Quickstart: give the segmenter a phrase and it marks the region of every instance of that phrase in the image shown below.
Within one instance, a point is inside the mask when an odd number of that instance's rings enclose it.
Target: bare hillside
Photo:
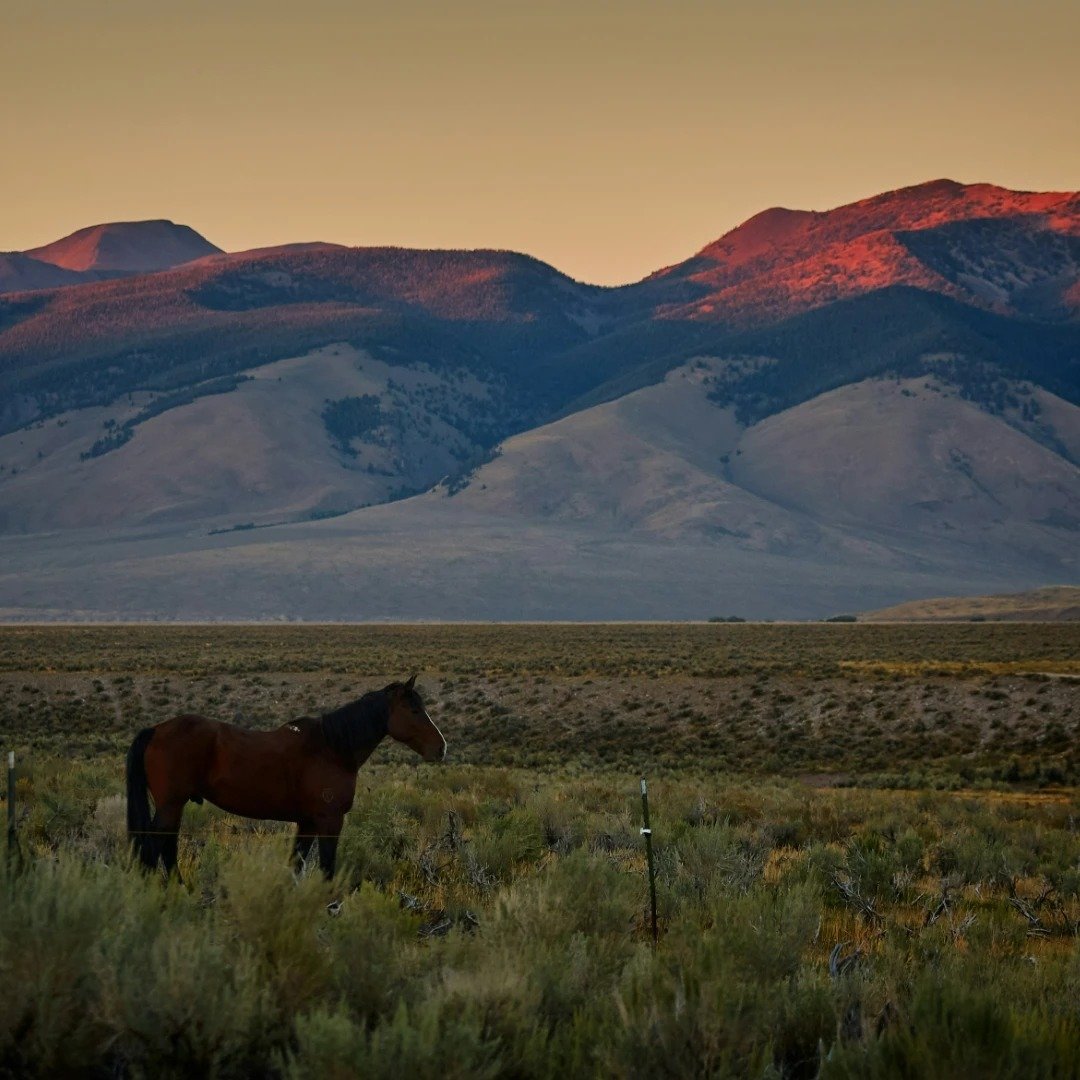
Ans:
[[[1080,586],[1049,586],[1023,592],[985,596],[947,597],[913,601],[865,613],[859,617],[864,621],[942,621],[965,620],[1012,621],[1080,621]]]
[[[942,383],[889,379],[852,384],[747,427],[710,395],[729,361],[697,360],[672,372],[660,383],[510,438],[463,482],[453,470],[480,447],[467,434],[500,390],[468,376],[384,363],[343,345],[262,367],[229,392],[209,394],[138,424],[127,442],[97,457],[81,458],[103,428],[105,410],[84,410],[4,437],[0,451],[22,455],[0,475],[0,497],[9,517],[0,602],[9,617],[55,617],[66,610],[85,617],[412,618],[694,618],[721,611],[755,617],[816,617],[964,587],[973,592],[1076,573],[1080,471],[1068,456],[1078,439],[1076,407],[1042,393],[1040,410],[995,417]],[[329,405],[359,401],[364,431],[343,440],[325,425]],[[425,494],[386,504],[389,488],[435,486]],[[323,522],[310,519],[377,502]]]
[[[490,412],[507,412],[498,386],[464,372],[435,372],[423,365],[393,367],[345,344],[249,370],[244,380],[219,393],[211,383],[203,395],[156,413],[166,395],[141,394],[108,406],[77,410],[0,437],[0,529],[10,533],[72,528],[197,524],[206,529],[278,522],[347,511],[425,489],[481,454],[476,432]]]
[[[978,560],[1003,558],[1033,565],[1076,567],[1080,506],[1080,470],[1068,454],[1080,436],[1080,408],[1039,391],[1037,420],[993,415],[962,398],[953,386],[931,379],[869,380],[827,393],[746,428],[709,398],[709,386],[723,362],[702,360],[673,372],[661,383],[508,440],[495,460],[481,468],[453,500],[473,510],[532,520],[578,521],[681,539],[724,539],[746,549],[799,555],[856,553],[884,568],[944,558],[947,550]]]
[[[871,380],[843,387],[762,421],[748,431],[731,466],[731,477],[746,489],[779,504],[845,527],[889,533],[904,543],[916,537],[940,539],[975,552],[1010,549],[1075,561],[1080,527],[1080,469],[1060,448],[1074,444],[1080,432],[1080,409],[1040,391],[1036,396],[1040,422],[1025,429],[1022,419],[993,414],[962,398],[954,387],[933,378],[901,380]]]

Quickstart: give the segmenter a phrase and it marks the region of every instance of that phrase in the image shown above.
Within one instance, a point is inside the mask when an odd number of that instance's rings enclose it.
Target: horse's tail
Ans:
[[[154,735],[154,728],[146,727],[137,734],[128,751],[126,763],[127,823],[130,843],[135,854],[145,867],[152,868],[156,865],[159,853],[157,839],[153,832],[153,820],[151,815],[145,766],[145,749]]]

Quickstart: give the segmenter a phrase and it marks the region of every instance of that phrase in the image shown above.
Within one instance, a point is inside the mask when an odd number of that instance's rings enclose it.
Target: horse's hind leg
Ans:
[[[167,803],[156,812],[154,819],[154,828],[158,835],[158,844],[166,875],[175,875],[178,881],[182,881],[178,869],[178,836],[185,803],[180,803]]]
[[[178,829],[165,834],[162,838],[161,845],[161,853],[166,876],[175,875],[177,882],[182,884],[182,879],[178,869]]]

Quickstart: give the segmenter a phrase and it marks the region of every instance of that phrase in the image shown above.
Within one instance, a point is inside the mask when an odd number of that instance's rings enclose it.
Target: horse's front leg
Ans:
[[[339,838],[338,836],[319,836],[319,859],[321,868],[327,880],[333,878],[336,868],[336,855]]]
[[[318,845],[320,866],[327,880],[331,879],[334,875],[336,867],[336,855],[340,834],[343,824],[343,818],[336,818],[322,821],[319,831]]]

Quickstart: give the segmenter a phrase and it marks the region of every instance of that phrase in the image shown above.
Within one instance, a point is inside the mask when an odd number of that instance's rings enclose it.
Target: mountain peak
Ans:
[[[925,194],[958,194],[976,185],[967,185],[961,182],[948,178],[939,178],[908,186],[897,190],[907,192],[917,192]]]
[[[767,235],[785,234],[816,215],[812,211],[777,206],[765,209],[752,217],[732,231],[746,235],[752,234],[756,236]]]
[[[217,254],[222,251],[188,226],[163,219],[106,223],[86,227],[51,243],[26,252],[30,257],[73,271],[98,271],[116,273],[146,273],[170,268],[212,254]]]
[[[734,257],[735,263],[741,263],[786,242],[817,216],[814,212],[773,206],[753,216],[704,249],[701,255]]]

